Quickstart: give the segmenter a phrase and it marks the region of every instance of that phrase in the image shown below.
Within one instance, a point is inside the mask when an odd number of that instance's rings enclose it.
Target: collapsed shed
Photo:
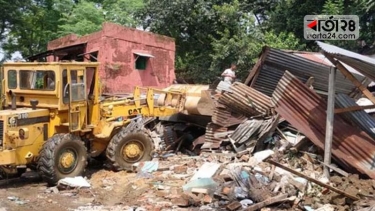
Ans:
[[[360,106],[354,101],[364,95],[375,105],[375,98],[367,88],[375,79],[375,60],[319,41],[318,46],[322,49],[322,53],[312,52],[304,52],[280,50],[268,47],[264,47],[258,61],[247,77],[245,84],[265,95],[271,97],[275,111],[293,127],[304,134],[318,147],[327,151],[332,152],[336,162],[349,171],[359,172],[375,179],[374,169],[375,145],[373,129],[374,118],[361,110],[375,108],[374,105]],[[330,84],[328,79],[333,77],[334,83]],[[334,104],[335,94],[337,100],[335,109]],[[330,165],[330,158],[324,162]],[[331,142],[333,148],[330,150]],[[332,77],[332,72],[336,73]]]
[[[328,92],[328,83],[329,69],[334,65],[320,53],[314,52],[309,52],[289,51],[281,50],[265,46],[257,62],[249,74],[245,82],[245,84],[271,97],[276,87],[278,82],[287,70],[305,84],[312,84],[315,91],[322,96],[327,96]],[[354,84],[350,81],[342,74],[338,72],[336,79],[336,92],[346,94],[352,97],[356,96],[359,92]],[[360,81],[364,86],[368,86],[371,81],[365,78],[366,77],[354,69],[346,65],[346,66],[356,79]]]

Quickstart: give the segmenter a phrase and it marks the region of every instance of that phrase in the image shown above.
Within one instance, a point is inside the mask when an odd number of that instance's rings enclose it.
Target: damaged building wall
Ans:
[[[49,42],[48,46],[48,50],[55,50],[63,48],[68,48],[73,46],[83,44],[80,50],[71,51],[67,50],[58,56],[49,56],[47,60],[75,59],[87,61],[95,61],[95,57],[101,63],[99,74],[102,81],[104,93],[125,93],[132,92],[135,86],[143,86],[159,88],[165,88],[172,84],[175,77],[174,67],[175,59],[175,44],[174,39],[168,37],[134,29],[128,28],[112,23],[104,23],[101,31],[81,37],[74,35],[69,35]],[[81,58],[76,56],[81,54]],[[69,56],[66,55],[73,54]]]

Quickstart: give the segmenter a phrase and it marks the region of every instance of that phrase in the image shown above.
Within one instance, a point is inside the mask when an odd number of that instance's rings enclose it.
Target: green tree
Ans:
[[[18,14],[17,21],[13,24],[8,26],[9,33],[7,35],[6,42],[2,46],[6,53],[6,57],[9,57],[13,52],[20,51],[23,56],[29,56],[34,54],[40,52],[40,50],[45,49],[48,41],[56,37],[55,31],[57,31],[58,23],[58,18],[59,12],[53,9],[54,1],[52,0],[32,0],[25,6],[17,9],[21,12]]]
[[[323,6],[322,14],[331,15],[343,15],[344,11],[344,0],[327,0]]]
[[[314,41],[308,41],[304,39],[304,29],[303,20],[305,15],[317,15],[322,13],[322,10],[326,0],[318,0],[314,1],[310,0],[288,0],[284,1],[279,1],[274,8],[269,11],[269,20],[265,23],[267,27],[267,30],[273,30],[276,34],[284,32],[294,34],[299,40],[307,45],[307,48],[313,48],[316,46]]]
[[[21,21],[20,18],[21,14],[24,9],[30,2],[29,0],[15,0],[11,1],[7,0],[0,0],[0,6],[1,10],[0,15],[0,43],[5,38],[6,32],[9,28],[17,24]]]
[[[71,10],[62,14],[62,18],[58,20],[62,23],[58,28],[58,35],[63,36],[69,34],[85,35],[100,30],[101,26],[104,21],[104,16],[102,8],[99,5],[88,1],[82,0],[78,2],[80,3],[75,4]]]
[[[105,16],[105,20],[108,21],[121,24],[125,26],[133,27],[137,27],[140,22],[140,20],[134,15],[144,7],[144,2],[141,0],[102,0],[102,4]]]
[[[239,25],[243,12],[238,9],[239,5],[238,1],[220,0],[213,0],[209,1],[203,0],[178,0],[174,1],[164,0],[150,0],[141,12],[141,19],[144,20],[143,27],[149,29],[153,32],[176,38],[176,71],[179,76],[187,79],[191,79],[197,82],[207,82],[211,79],[209,76],[211,59],[210,55],[214,52],[211,43],[213,39],[220,39],[226,29],[231,37],[238,33]]]
[[[227,33],[219,40],[214,40],[212,44],[214,47],[214,52],[212,55],[211,53],[212,61],[210,69],[213,74],[209,77],[219,76],[224,69],[229,67],[231,61],[237,61],[238,65],[237,77],[242,80],[246,78],[250,69],[256,62],[259,54],[264,46],[268,46],[273,48],[289,50],[304,50],[306,46],[299,41],[292,33],[287,33],[283,32],[278,34],[272,31],[268,31],[264,33],[261,33],[258,28],[253,27],[254,32],[248,33],[244,33],[231,37]]]
[[[258,24],[266,21],[268,8],[262,2],[256,1],[230,1],[214,0],[208,1],[200,0],[154,1],[150,0],[141,14],[144,21],[144,28],[148,28],[153,32],[173,37],[176,39],[177,52],[176,59],[176,72],[178,76],[187,79],[193,80],[198,83],[208,83],[215,79],[223,70],[229,66],[231,62],[238,62],[239,71],[240,77],[245,75],[249,69],[254,63],[263,45],[276,43],[278,47],[284,47],[288,49],[299,49],[301,46],[300,41],[289,32],[263,32]],[[249,9],[253,6],[257,8],[255,9],[257,16]],[[276,2],[270,0],[268,2]]]
[[[23,56],[26,57],[46,50],[48,41],[52,40],[64,35],[72,33],[83,35],[99,30],[105,20],[115,22],[129,26],[136,26],[137,22],[133,18],[136,11],[142,7],[142,0],[122,0],[118,1],[108,0],[13,0],[15,1],[0,0],[0,8],[5,12],[0,12],[0,44],[4,37],[7,40],[1,46],[4,50],[8,59],[15,51],[20,51]]]
[[[319,50],[314,41],[308,41],[303,38],[303,26],[302,21],[305,15],[310,14],[310,15],[329,14],[334,15],[347,14],[358,15],[360,19],[360,35],[359,40],[364,40],[368,43],[373,43],[375,38],[375,22],[373,21],[375,17],[375,8],[372,0],[371,1],[363,0],[321,0],[313,1],[291,0],[281,1],[273,8],[268,13],[270,18],[268,20],[265,24],[268,30],[273,30],[277,33],[284,32],[292,32],[301,42],[306,44],[308,49],[313,50]],[[327,42],[350,50],[357,51],[360,46],[359,46],[357,41],[325,41]]]

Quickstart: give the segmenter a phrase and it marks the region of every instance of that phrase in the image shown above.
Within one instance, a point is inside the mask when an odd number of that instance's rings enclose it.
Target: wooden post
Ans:
[[[375,103],[375,98],[371,92],[356,78],[352,75],[340,61],[336,60],[328,53],[324,53],[325,57],[340,70],[340,72],[356,86],[374,105]]]
[[[257,75],[258,75],[261,68],[264,62],[266,57],[268,56],[270,49],[269,47],[264,47],[262,51],[262,54],[259,58],[257,62],[249,73],[249,74],[244,83],[245,84],[249,86],[255,82],[252,81],[256,80]],[[252,82],[251,84],[249,83]]]
[[[350,194],[335,187],[333,187],[314,178],[309,177],[302,173],[293,169],[283,165],[268,158],[265,161],[275,166],[285,170],[294,174],[305,179],[321,186],[329,189],[344,196],[354,200],[358,200],[360,199],[356,196]]]
[[[332,67],[330,68],[329,79],[328,99],[327,108],[326,129],[325,139],[324,158],[324,163],[326,164],[324,167],[324,176],[329,179],[329,167],[328,167],[331,163],[331,153],[333,134],[334,111],[335,103],[335,87],[336,71],[336,67]]]

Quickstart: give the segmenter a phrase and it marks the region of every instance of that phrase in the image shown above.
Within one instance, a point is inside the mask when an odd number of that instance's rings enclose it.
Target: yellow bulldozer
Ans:
[[[131,95],[124,96],[102,95],[98,72],[99,62],[11,62],[3,64],[2,97],[0,116],[0,169],[2,175],[18,175],[30,168],[38,171],[43,179],[50,185],[56,184],[62,178],[82,175],[86,169],[88,158],[97,157],[104,155],[111,164],[118,169],[132,169],[133,164],[151,159],[154,153],[161,150],[161,142],[155,143],[156,138],[150,125],[155,126],[158,118],[171,116],[180,113],[209,116],[211,111],[209,95],[207,94],[208,86],[202,85],[173,85],[164,90],[136,87]]]

